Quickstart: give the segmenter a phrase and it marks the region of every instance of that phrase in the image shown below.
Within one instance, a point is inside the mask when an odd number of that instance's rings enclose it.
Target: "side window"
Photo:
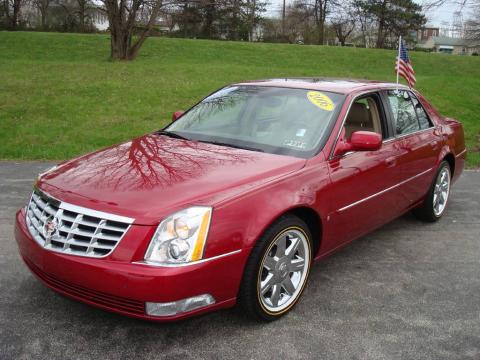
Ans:
[[[390,106],[392,111],[393,117],[393,128],[396,135],[402,135],[414,132],[419,130],[420,128],[415,109],[411,100],[409,93],[406,91],[388,91],[388,98]]]
[[[368,131],[375,132],[381,135],[385,138],[386,133],[383,129],[380,109],[378,105],[378,96],[373,94],[361,98],[354,101],[351,106],[344,126],[345,130],[345,138],[349,139],[354,131]]]
[[[430,121],[428,116],[422,105],[418,100],[413,94],[410,94],[413,103],[415,108],[418,119],[420,126],[421,129],[426,129],[432,127],[431,121]]]

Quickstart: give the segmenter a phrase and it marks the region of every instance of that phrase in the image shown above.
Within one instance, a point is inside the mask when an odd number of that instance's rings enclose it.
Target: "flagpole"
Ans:
[[[399,64],[400,54],[401,44],[402,38],[400,34],[399,38],[398,49],[398,55],[396,61],[397,72],[396,76],[397,90],[397,94],[399,91],[399,87],[398,89],[399,81]]]

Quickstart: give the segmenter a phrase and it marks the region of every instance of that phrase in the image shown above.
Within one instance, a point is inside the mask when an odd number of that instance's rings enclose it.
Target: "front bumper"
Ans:
[[[214,310],[234,306],[246,258],[243,251],[192,265],[176,267],[157,267],[135,262],[112,260],[113,255],[102,259],[89,258],[63,254],[44,249],[31,236],[26,226],[24,209],[18,211],[16,216],[15,235],[22,258],[31,271],[46,285],[56,291],[71,298],[111,311],[133,317],[156,321],[171,321]],[[147,315],[145,311],[145,302],[170,302],[196,296],[202,294],[211,294],[216,302],[206,307],[189,312],[166,317],[156,317]]]

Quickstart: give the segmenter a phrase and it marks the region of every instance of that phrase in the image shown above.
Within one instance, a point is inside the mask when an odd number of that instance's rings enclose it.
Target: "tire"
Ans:
[[[292,215],[284,215],[269,227],[257,242],[252,250],[246,265],[238,297],[240,307],[246,312],[248,316],[256,320],[271,321],[278,319],[289,311],[298,303],[307,282],[312,260],[312,237],[308,227],[300,218]]]
[[[451,183],[451,171],[450,166],[447,161],[442,161],[437,171],[431,186],[423,203],[417,208],[413,210],[413,214],[419,219],[428,222],[434,222],[439,220],[444,213],[449,199]]]

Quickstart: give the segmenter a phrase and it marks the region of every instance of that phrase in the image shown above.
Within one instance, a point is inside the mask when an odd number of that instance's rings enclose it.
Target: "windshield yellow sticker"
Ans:
[[[320,92],[316,91],[309,91],[307,94],[308,100],[313,104],[318,107],[322,109],[322,110],[331,111],[334,109],[334,105],[330,98],[324,94]]]

